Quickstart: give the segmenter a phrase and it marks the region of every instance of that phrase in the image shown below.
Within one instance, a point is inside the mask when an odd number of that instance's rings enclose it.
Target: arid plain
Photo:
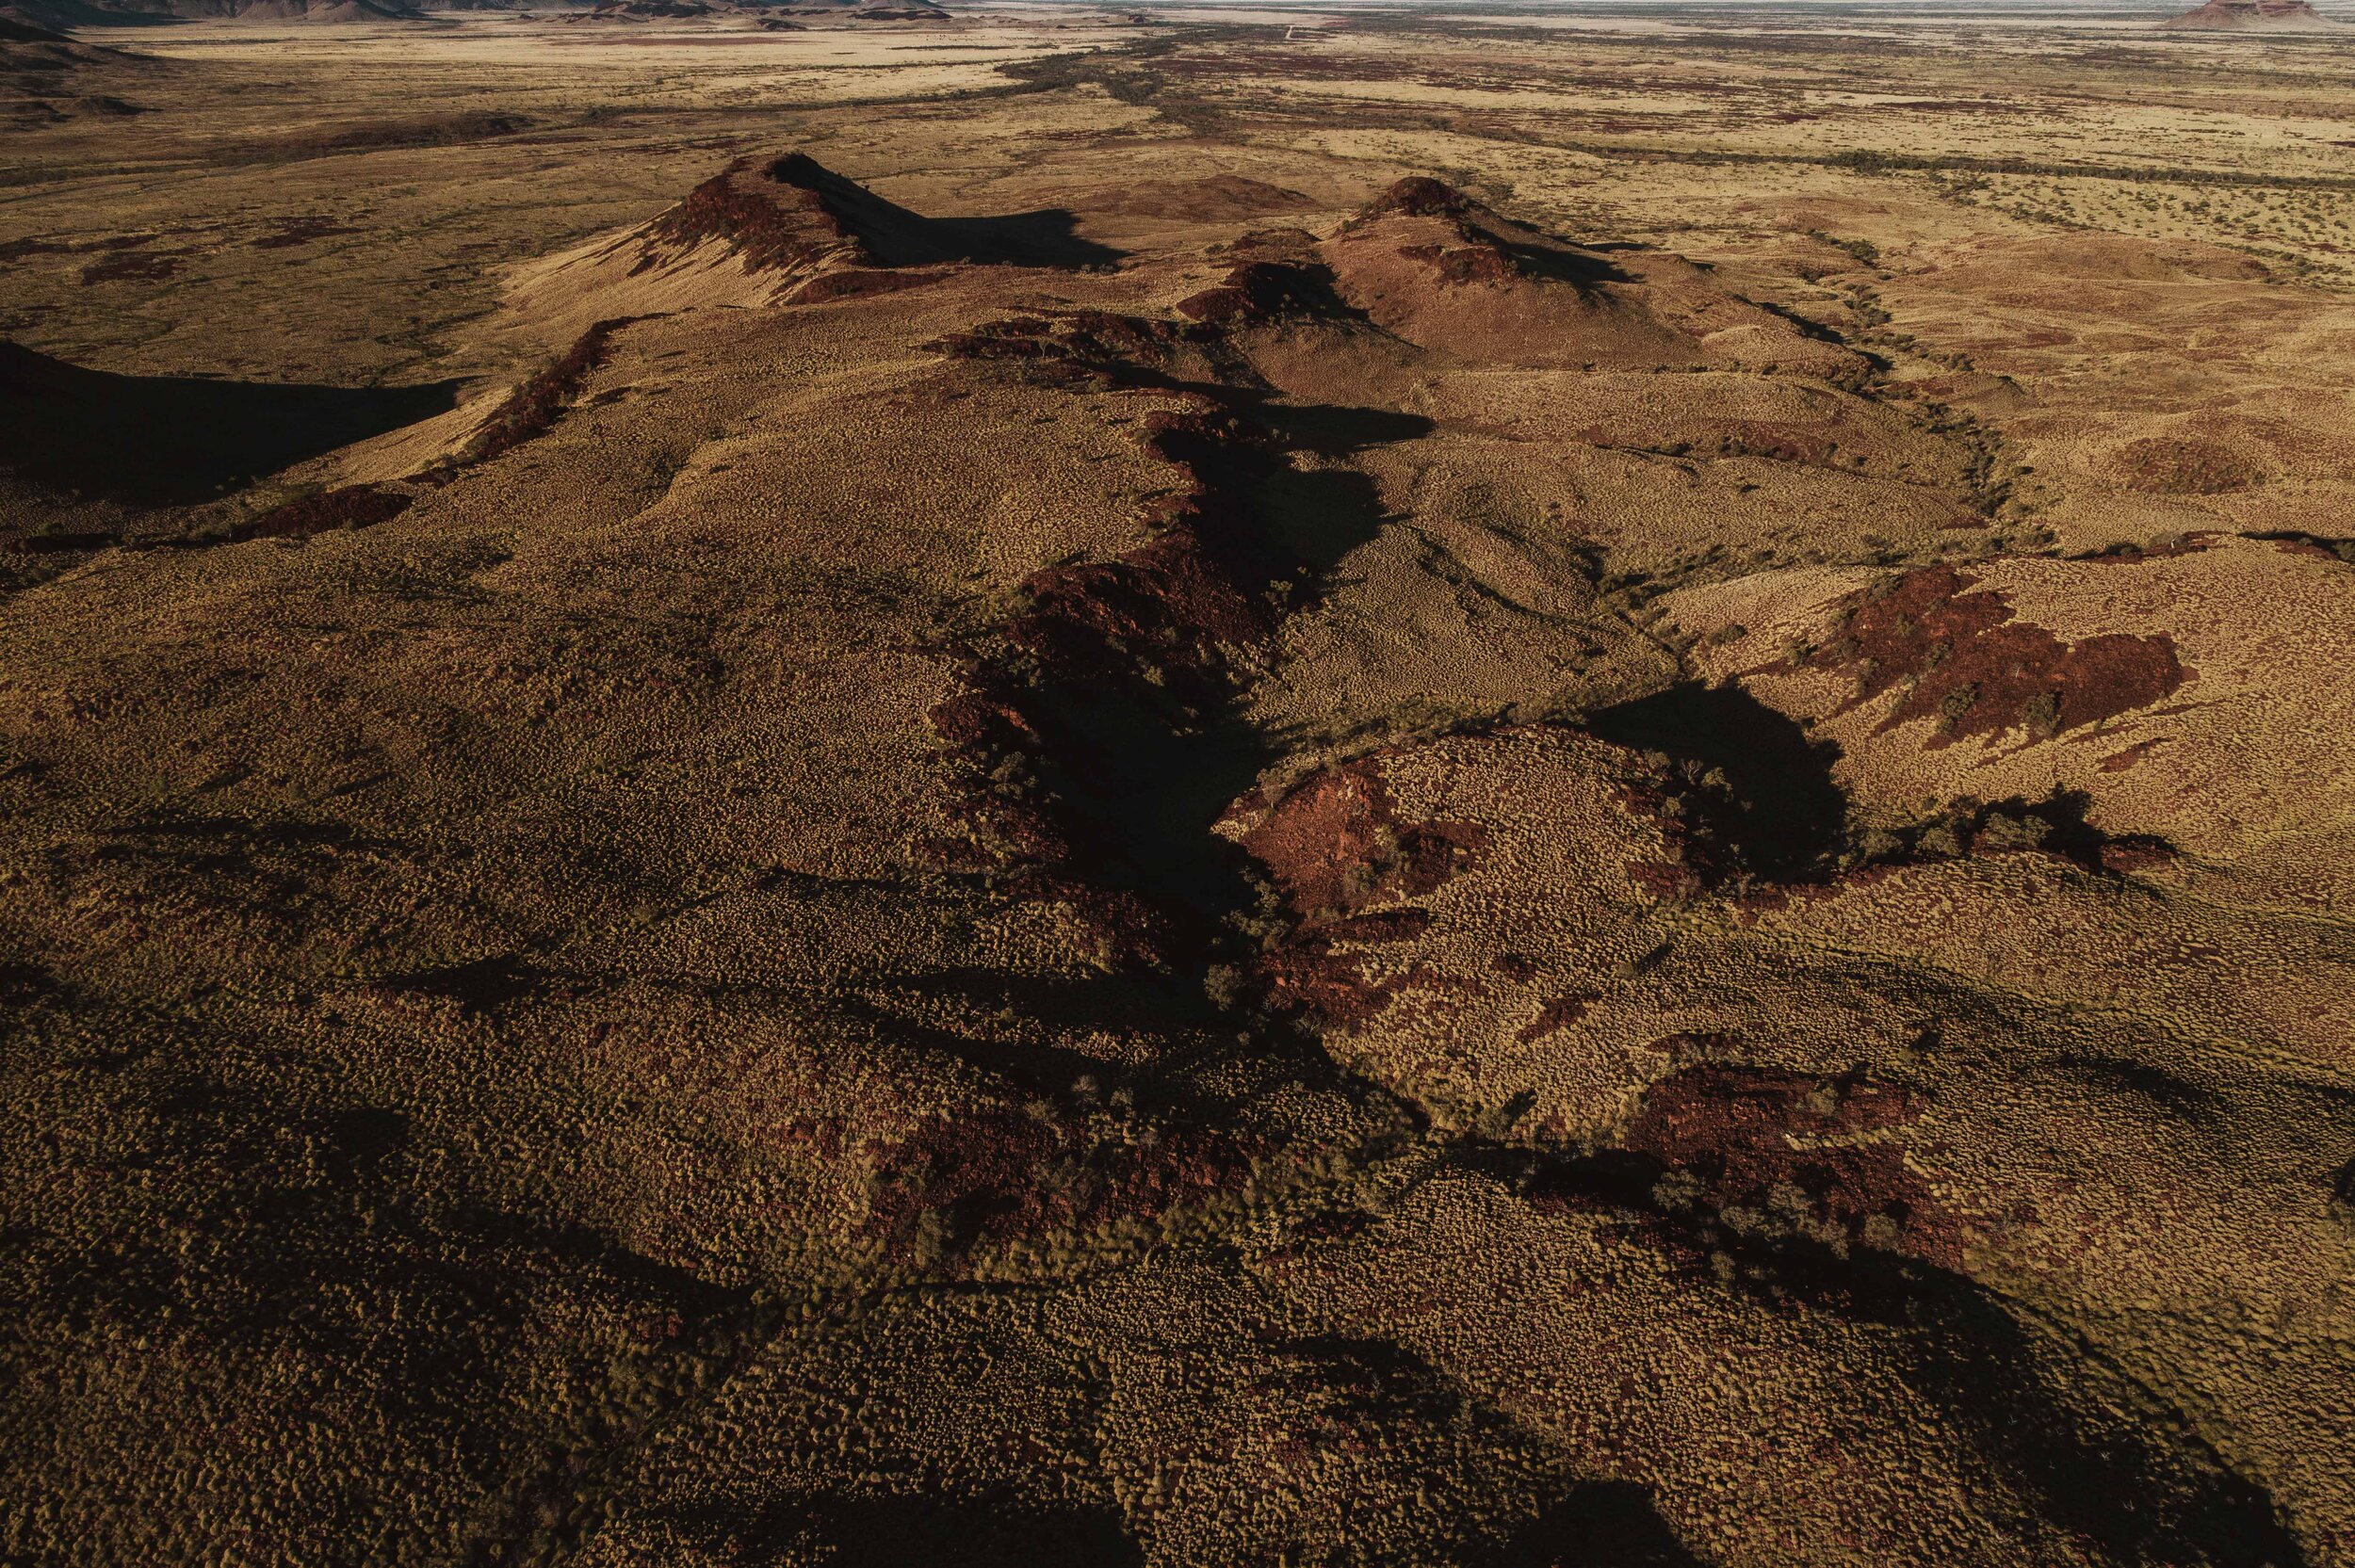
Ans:
[[[2163,33],[2145,16],[1795,11],[1083,10],[1037,5],[921,20],[488,12],[385,24],[178,24],[0,38],[0,1560],[48,1564],[2355,1564],[2355,34]]]

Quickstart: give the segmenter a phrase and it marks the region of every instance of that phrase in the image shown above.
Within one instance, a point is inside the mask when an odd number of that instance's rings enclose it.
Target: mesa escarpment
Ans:
[[[2160,23],[2163,28],[2201,31],[2315,33],[2335,31],[2345,25],[2322,15],[2306,0],[2206,0],[2201,6]]]
[[[1437,179],[1360,181],[1348,202],[1229,172],[1052,207],[989,190],[949,217],[790,153],[739,156],[658,213],[518,272],[503,313],[473,327],[514,369],[410,410],[363,400],[341,442],[223,456],[202,493],[96,489],[125,428],[254,396],[5,358],[8,385],[116,423],[13,445],[31,564],[0,625],[8,1007],[38,1049],[9,1059],[13,1425],[5,1481],[57,1502],[8,1523],[7,1551],[136,1555],[230,1530],[272,1560],[363,1533],[394,1560],[1535,1561],[2267,1562],[2318,1561],[2355,1519],[2343,1328],[2347,890],[2299,855],[2346,832],[2342,769],[2290,717],[2346,705],[2345,562],[2324,543],[2225,525],[2133,553],[2047,546],[2002,492],[2010,448],[1866,350],[1664,249],[1556,234]],[[209,1431],[274,1435],[192,1455],[153,1385],[157,1358]],[[37,530],[78,486],[115,529]],[[2258,636],[2248,606],[2289,603],[2305,642]],[[2266,775],[2223,737],[2241,724],[2288,759]]]
[[[510,306],[524,320],[568,323],[697,307],[809,302],[848,295],[921,286],[956,266],[1065,267],[1109,265],[1118,253],[1074,235],[1069,213],[1051,211],[982,218],[931,218],[909,212],[799,153],[774,158],[740,158],[648,222],[525,270]]]

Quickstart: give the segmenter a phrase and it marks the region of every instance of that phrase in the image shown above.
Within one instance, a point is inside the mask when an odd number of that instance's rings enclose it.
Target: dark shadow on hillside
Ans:
[[[1428,416],[1377,408],[1318,404],[1294,404],[1264,398],[1244,403],[1252,418],[1273,429],[1286,446],[1329,458],[1343,458],[1372,447],[1428,436],[1437,426]]]
[[[909,267],[955,263],[1075,268],[1110,266],[1122,259],[1124,252],[1078,235],[1076,214],[1060,208],[993,217],[930,218],[885,200],[854,182],[834,173],[804,154],[794,154],[776,160],[762,170],[771,180],[813,191],[832,214],[863,243],[882,267]]]
[[[1211,833],[1211,826],[1276,757],[1275,742],[1234,712],[1225,694],[1187,693],[1180,684],[1106,681],[1048,684],[1036,690],[1037,718],[1053,743],[1047,781],[1053,793],[1093,826],[1102,858],[1097,879],[1108,886],[1135,888],[1162,908],[1187,911],[1206,928],[1254,899],[1242,855]],[[1249,477],[1233,482],[1250,497],[1234,536],[1213,542],[1211,550],[1228,576],[1256,596],[1272,594],[1271,580],[1290,573],[1289,608],[1310,602],[1334,563],[1378,532],[1384,513],[1371,479],[1340,469],[1302,473],[1275,463],[1244,463]]]
[[[667,1510],[664,1516],[692,1542],[724,1546],[731,1561],[802,1560],[812,1553],[845,1568],[901,1568],[918,1563],[949,1568],[1125,1568],[1143,1560],[1116,1511],[1109,1508],[1046,1509],[1012,1497],[973,1499],[880,1491],[872,1495],[824,1495],[774,1502],[739,1523],[723,1508]]]
[[[455,404],[461,383],[449,381],[407,387],[358,388],[122,375],[86,369],[0,341],[0,468],[42,490],[149,506],[185,505],[208,500],[292,464],[446,412]]]
[[[1125,253],[1077,234],[1077,216],[1066,209],[1046,209],[1028,213],[988,218],[920,219],[926,230],[911,236],[881,236],[874,242],[880,258],[893,266],[920,265],[929,261],[1065,267],[1110,266]]]
[[[1853,348],[1844,336],[1827,326],[1772,300],[1747,299],[1747,303],[1781,320],[1792,327],[1803,337],[1811,341]]]
[[[1444,1559],[1475,1568],[1703,1568],[1661,1519],[1647,1490],[1633,1483],[1565,1478],[1560,1495],[1538,1513],[1498,1538],[1477,1521],[1483,1500],[1468,1495],[1441,1504],[1440,1522],[1468,1529],[1465,1540]],[[1493,1440],[1514,1441],[1519,1435],[1509,1421],[1413,1350],[1381,1338],[1325,1333],[1283,1343],[1279,1350],[1328,1404],[1359,1428],[1397,1432],[1415,1429],[1483,1431]]]
[[[1581,1484],[1517,1533],[1486,1568],[1566,1568],[1578,1563],[1614,1568],[1705,1568],[1702,1560],[1692,1554],[1666,1526],[1646,1488],[1632,1482],[1595,1481]]]
[[[2232,1469],[2188,1423],[2080,1340],[2051,1329],[1964,1274],[1867,1246],[1842,1253],[1795,1237],[1778,1240],[1723,1226],[1706,1204],[1689,1210],[1663,1206],[1657,1195],[1674,1166],[1649,1155],[1607,1150],[1583,1157],[1552,1159],[1493,1147],[1466,1155],[1465,1163],[1510,1181],[1536,1204],[1599,1207],[1637,1217],[1632,1231],[1704,1278],[1713,1253],[1733,1266],[1732,1286],[1770,1312],[1824,1312],[1892,1335],[1892,1371],[1925,1402],[1942,1412],[1980,1456],[2055,1526],[2093,1542],[2106,1561],[2204,1563],[2233,1568],[2301,1568],[2307,1560],[2267,1493]]]
[[[1625,283],[1632,281],[1625,271],[1589,250],[1516,244],[1500,239],[1499,246],[1528,275],[1591,292],[1604,283]]]
[[[1841,752],[1832,742],[1814,740],[1797,722],[1763,704],[1737,685],[1713,687],[1691,683],[1589,716],[1587,729],[1613,743],[1665,753],[1699,783],[1702,823],[1745,870],[1779,881],[1816,880],[1827,874],[1845,845],[1847,799],[1830,772]]]
[[[470,1017],[485,1016],[542,990],[544,977],[515,955],[495,956],[390,977],[376,983],[388,993],[433,997],[454,1003],[463,1013]]]

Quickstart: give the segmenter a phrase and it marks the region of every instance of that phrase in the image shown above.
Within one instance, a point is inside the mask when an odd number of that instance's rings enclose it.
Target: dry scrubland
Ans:
[[[176,27],[0,44],[0,1558],[27,1563],[2355,1564],[2355,57],[2343,43],[1915,21],[1537,26],[1511,18],[1192,24],[1012,10],[910,27],[478,20],[407,28]]]

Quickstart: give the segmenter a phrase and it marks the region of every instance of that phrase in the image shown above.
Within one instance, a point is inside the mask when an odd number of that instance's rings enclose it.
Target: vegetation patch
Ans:
[[[2217,441],[2177,437],[2150,437],[2129,442],[2113,456],[2105,466],[2127,489],[2146,493],[2205,495],[2229,493],[2249,489],[2266,482],[2266,470],[2246,454]]]
[[[80,281],[84,285],[121,281],[159,281],[174,277],[185,267],[186,252],[154,252],[135,251],[122,251],[84,267],[79,273]]]
[[[1707,1063],[1683,1068],[1647,1090],[1622,1138],[1623,1148],[1659,1159],[1665,1168],[1654,1193],[1672,1208],[1705,1204],[1736,1231],[1783,1229],[1842,1248],[1856,1243],[1906,1252],[1945,1268],[1959,1264],[1961,1234],[1908,1160],[1901,1133],[1921,1112],[1906,1089],[1855,1075],[1827,1078],[1762,1066]]]
[[[233,529],[234,540],[273,538],[302,539],[335,530],[367,527],[398,516],[414,502],[411,495],[369,484],[330,489],[285,503],[262,513]]]
[[[456,145],[512,136],[530,128],[534,122],[526,116],[493,111],[468,110],[365,121],[326,128],[216,154],[215,161],[230,164],[291,160],[348,153]]]
[[[1252,1155],[1240,1140],[1217,1130],[1145,1124],[1129,1112],[1037,1103],[930,1119],[897,1145],[882,1165],[865,1233],[884,1241],[887,1254],[930,1267],[981,1243],[1091,1231],[1122,1220],[1155,1220],[1171,1210],[1240,1187],[1251,1170]]]
[[[572,403],[589,376],[606,362],[613,333],[637,318],[618,317],[594,322],[557,361],[520,384],[479,428],[461,461],[466,463],[485,461],[545,433]]]

